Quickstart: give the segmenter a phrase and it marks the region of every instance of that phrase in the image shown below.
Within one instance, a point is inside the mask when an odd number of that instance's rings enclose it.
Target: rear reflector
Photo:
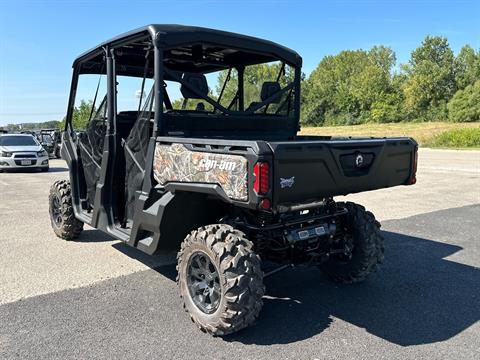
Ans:
[[[271,203],[269,199],[267,198],[263,199],[262,200],[260,203],[260,208],[264,210],[266,210],[270,209],[271,205]]]

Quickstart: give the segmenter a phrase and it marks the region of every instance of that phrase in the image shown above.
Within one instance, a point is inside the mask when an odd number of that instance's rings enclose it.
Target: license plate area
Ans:
[[[31,160],[21,160],[21,165],[31,165]]]
[[[307,240],[311,238],[318,238],[316,237],[327,235],[328,224],[323,224],[321,225],[311,226],[311,227],[294,230],[290,231],[289,236],[290,239],[294,241],[300,241]]]

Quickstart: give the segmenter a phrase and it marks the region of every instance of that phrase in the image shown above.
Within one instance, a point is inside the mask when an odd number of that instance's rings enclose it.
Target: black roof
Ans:
[[[100,44],[96,47],[85,52],[75,59],[74,66],[79,62],[97,55],[105,45],[114,46],[130,41],[138,40],[143,36],[148,36],[155,42],[157,46],[166,49],[194,43],[206,43],[248,50],[265,54],[267,53],[279,58],[294,66],[301,66],[302,60],[299,54],[288,48],[270,41],[244,35],[218,30],[200,27],[169,24],[151,24],[122,34]]]

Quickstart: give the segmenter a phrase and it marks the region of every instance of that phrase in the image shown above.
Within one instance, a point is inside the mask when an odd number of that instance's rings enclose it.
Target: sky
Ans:
[[[380,44],[389,46],[396,52],[398,64],[407,62],[411,53],[427,35],[439,35],[447,37],[453,50],[456,54],[464,44],[469,44],[476,49],[480,49],[480,0],[340,0],[334,1],[282,0],[204,1],[200,0],[136,1],[46,0],[42,1],[0,0],[0,126],[10,123],[35,122],[62,119],[66,112],[72,71],[72,62],[79,54],[116,35],[152,23],[167,23],[202,26],[241,33],[271,40],[296,50],[303,58],[303,71],[308,75],[324,56],[335,54],[346,49],[367,49]]]

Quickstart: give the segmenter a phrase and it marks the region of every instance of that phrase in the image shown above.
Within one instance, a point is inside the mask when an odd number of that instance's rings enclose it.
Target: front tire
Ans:
[[[66,180],[60,180],[55,182],[51,187],[49,197],[49,210],[52,228],[57,236],[66,240],[71,240],[77,238],[83,230],[83,223],[75,218],[72,203],[70,182]]]
[[[380,263],[384,261],[384,239],[380,229],[380,223],[376,221],[374,215],[362,206],[348,201],[345,205],[348,211],[346,218],[346,227],[349,234],[352,238],[352,243],[353,247],[350,258],[346,258],[342,255],[334,255],[326,262],[320,265],[320,269],[327,274],[330,279],[340,283],[353,283],[360,282],[366,279],[368,275],[375,271]]]
[[[263,305],[262,298],[265,292],[260,259],[254,252],[252,242],[246,239],[245,234],[229,225],[220,224],[202,227],[190,233],[183,242],[177,257],[178,262],[177,269],[178,273],[177,280],[185,310],[201,330],[213,335],[225,335],[233,333],[254,323]]]

